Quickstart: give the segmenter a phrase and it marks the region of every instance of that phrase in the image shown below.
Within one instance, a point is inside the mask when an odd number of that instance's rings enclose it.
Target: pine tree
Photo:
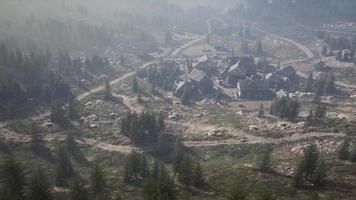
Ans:
[[[356,162],[356,147],[354,146],[352,150],[350,155],[350,159],[352,162]]]
[[[193,163],[191,159],[187,156],[184,156],[184,157],[181,164],[180,163],[180,167],[178,171],[178,181],[184,185],[187,186],[191,186],[193,183],[193,181],[191,177],[193,177]]]
[[[190,101],[190,89],[187,87],[186,86],[183,90],[181,100],[183,105],[188,105]]]
[[[181,164],[184,158],[184,153],[180,146],[180,143],[177,141],[175,145],[173,156],[172,161],[173,159],[173,169],[175,174],[177,174],[181,166]]]
[[[37,153],[41,153],[41,149],[42,151],[44,147],[44,142],[40,135],[39,134],[40,130],[35,123],[32,123],[31,128],[31,148],[33,152]]]
[[[70,190],[70,199],[73,200],[88,200],[89,198],[89,196],[84,184],[82,183],[78,180],[77,179],[71,187]]]
[[[316,120],[317,119],[323,119],[326,115],[326,107],[325,105],[321,105],[321,102],[317,107],[314,113],[314,117],[312,117]]]
[[[263,53],[262,42],[260,41],[258,41],[256,45],[256,55],[259,56],[263,55]]]
[[[166,151],[167,147],[165,134],[161,131],[158,133],[157,144],[157,151],[160,153],[164,153]]]
[[[265,116],[264,111],[264,106],[261,102],[258,112],[258,117],[260,117],[261,118]]]
[[[259,169],[264,172],[267,172],[271,170],[271,159],[272,149],[269,147],[264,149],[260,164],[259,165]]]
[[[50,185],[49,184],[46,176],[41,168],[38,168],[36,172],[36,173],[33,174],[30,179],[28,192],[27,194],[27,198],[30,200],[49,200],[53,199],[52,196],[50,189]]]
[[[176,200],[177,198],[177,194],[175,190],[174,182],[172,181],[163,165],[156,165],[157,167],[157,175],[153,176],[149,176],[151,177],[145,181],[143,192],[143,196],[145,200],[157,200],[155,199],[164,200]],[[156,160],[155,163],[157,163]]]
[[[128,184],[130,182],[131,178],[131,174],[130,170],[129,163],[126,161],[124,165],[124,171],[123,182],[124,184]]]
[[[274,200],[276,199],[273,195],[272,189],[268,187],[265,187],[262,192],[260,197],[257,199],[262,200]]]
[[[316,168],[314,176],[312,181],[314,185],[314,186],[319,187],[323,185],[325,180],[324,180],[327,175],[327,171],[325,161],[321,159],[322,160],[319,160],[317,168]]]
[[[138,93],[140,89],[139,86],[138,81],[136,77],[134,77],[132,85],[132,90],[134,93]]]
[[[66,137],[65,143],[67,152],[70,154],[68,155],[75,156],[77,152],[77,148],[75,139],[73,133],[68,133]]]
[[[341,61],[342,59],[343,51],[342,50],[338,50],[336,54],[335,60],[336,59],[337,61]]]
[[[312,92],[314,91],[313,87],[314,89],[314,80],[313,75],[311,72],[306,80],[305,86],[304,87],[304,91],[307,92]]]
[[[68,151],[62,145],[57,151],[57,166],[58,166],[57,170],[59,170],[58,173],[58,175],[63,176],[64,179],[72,177],[75,173],[74,169],[71,162],[69,158]]]
[[[158,131],[164,131],[165,129],[165,124],[164,115],[161,111],[158,116],[157,123]]]
[[[80,119],[79,118],[79,113],[76,103],[75,103],[73,98],[70,98],[69,102],[68,111],[68,115],[69,119],[74,120]]]
[[[9,195],[10,196],[14,197],[19,200],[24,200],[24,199],[25,177],[23,168],[22,167],[20,163],[16,161],[14,157],[10,156],[4,162],[2,168],[1,173],[3,188],[5,189],[4,193]]]
[[[204,186],[205,182],[202,168],[201,167],[200,163],[197,163],[196,167],[194,169],[194,186],[198,188],[202,188],[200,187]]]
[[[323,46],[322,48],[322,52],[321,52],[323,56],[327,56],[328,52],[328,50],[327,46]]]
[[[348,160],[349,158],[349,154],[350,140],[349,138],[345,138],[339,149],[338,154],[340,160]]]
[[[327,94],[333,94],[337,91],[335,83],[335,77],[333,73],[331,71],[329,74],[328,72],[327,78],[325,82],[325,89],[324,89]]]
[[[103,194],[104,191],[106,186],[106,181],[104,173],[102,168],[97,164],[96,163],[92,169],[91,168],[90,175],[90,181],[91,191],[96,195]]]
[[[111,100],[112,96],[112,93],[110,83],[107,79],[105,82],[105,89],[104,96],[105,100]]]
[[[141,177],[144,178],[148,177],[150,175],[148,162],[146,156],[144,155],[141,156],[140,173]]]
[[[318,160],[319,156],[319,151],[318,153],[317,146],[314,144],[312,144],[308,146],[304,149],[304,155],[305,171],[305,176],[308,180],[308,178],[312,178],[317,167]]]
[[[125,65],[125,58],[123,53],[121,53],[120,58],[120,63],[121,65]]]
[[[299,187],[302,186],[304,178],[303,176],[305,169],[305,162],[306,161],[302,160],[298,163],[297,169],[296,167],[293,179],[293,182],[295,187]]]
[[[236,180],[232,185],[229,196],[228,195],[228,200],[246,200],[248,195],[248,193],[246,187],[242,182],[241,180]]]

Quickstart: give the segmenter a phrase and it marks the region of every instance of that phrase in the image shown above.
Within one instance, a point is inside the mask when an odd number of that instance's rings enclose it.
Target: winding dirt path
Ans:
[[[140,149],[136,148],[131,145],[115,145],[104,142],[89,138],[76,138],[75,141],[79,144],[86,145],[97,148],[98,149],[115,152],[119,152],[122,153],[127,154],[134,150],[140,151]],[[17,133],[8,129],[1,129],[0,132],[0,137],[6,141],[11,141],[21,143],[28,143],[31,141],[31,137],[32,136],[23,134]],[[64,141],[66,137],[65,135],[61,134],[54,133],[44,134],[43,140],[47,143],[52,143],[58,141]]]
[[[346,136],[345,134],[339,133],[308,133],[304,134],[295,134],[289,137],[279,139],[267,138],[253,137],[256,139],[250,140],[252,139],[248,139],[246,142],[240,141],[242,140],[230,139],[226,140],[210,141],[184,141],[183,144],[188,147],[208,147],[224,145],[228,145],[249,144],[276,144],[291,143],[308,140],[311,139],[318,139],[334,137],[338,138],[342,138]]]

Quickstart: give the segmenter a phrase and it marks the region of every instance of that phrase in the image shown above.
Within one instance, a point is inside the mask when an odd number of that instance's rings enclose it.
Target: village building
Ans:
[[[274,95],[273,91],[271,90],[269,86],[269,82],[266,80],[240,80],[237,85],[236,92],[237,97],[241,99],[260,100],[264,100],[271,99],[275,96]]]
[[[288,93],[281,89],[282,90],[277,91],[276,93],[276,97],[281,98],[289,98],[289,97]]]
[[[291,66],[285,66],[287,67],[283,67],[277,70],[276,69],[276,73],[282,77],[284,77],[292,81],[296,79],[297,77],[297,71]]]
[[[229,85],[236,85],[240,79],[246,79],[246,77],[252,76],[256,74],[256,67],[254,62],[254,58],[251,56],[240,56],[238,62],[237,62],[228,69],[227,76],[227,81]]]
[[[197,69],[193,69],[189,74],[184,77],[182,81],[180,81],[176,82],[175,87],[175,92],[174,92],[177,97],[182,97],[184,91],[189,91],[191,98],[200,97],[204,95],[209,94],[213,91],[213,84],[209,77],[206,74],[206,73]]]
[[[217,74],[218,74],[218,70],[214,62],[212,60],[211,61],[207,55],[201,56],[203,57],[198,58],[197,62],[193,63],[193,69],[197,69],[206,73],[206,75],[211,76]]]

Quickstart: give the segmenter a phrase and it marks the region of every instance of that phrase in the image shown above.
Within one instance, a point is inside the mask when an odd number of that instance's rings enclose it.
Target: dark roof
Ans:
[[[206,73],[202,71],[197,69],[193,69],[188,75],[187,78],[191,80],[197,82],[201,82],[204,78],[205,80],[206,74]]]
[[[285,66],[287,67],[283,67],[277,70],[277,73],[279,73],[291,75],[296,74],[296,70],[291,66]]]
[[[266,80],[240,80],[238,83],[240,90],[244,91],[248,90],[252,91],[256,91],[269,90],[269,82]]]

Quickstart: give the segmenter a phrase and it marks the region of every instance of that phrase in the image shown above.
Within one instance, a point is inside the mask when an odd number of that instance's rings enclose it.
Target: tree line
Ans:
[[[162,113],[158,114],[148,113],[144,112],[138,115],[136,112],[128,112],[125,116],[121,121],[121,133],[129,137],[133,143],[137,144],[148,143],[157,143],[159,133],[165,129],[165,124],[164,117]]]

